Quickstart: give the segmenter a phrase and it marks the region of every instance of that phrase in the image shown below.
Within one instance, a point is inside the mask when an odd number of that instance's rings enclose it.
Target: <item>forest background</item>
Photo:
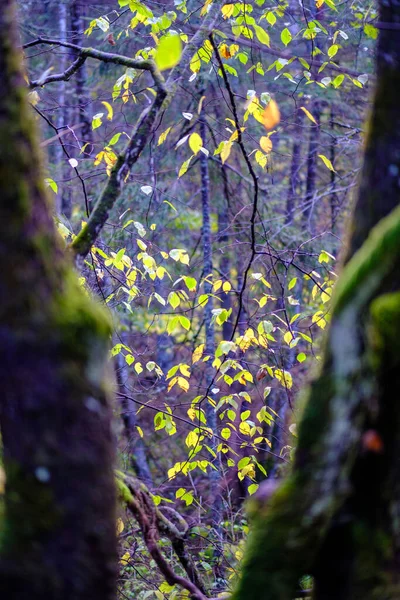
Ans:
[[[118,450],[118,478],[123,499],[117,520],[119,543],[119,592],[121,598],[162,598],[215,596],[229,588],[236,575],[249,527],[242,502],[254,496],[265,479],[271,486],[287,473],[296,445],[299,414],[296,395],[321,358],[320,335],[330,321],[330,299],[337,275],[337,258],[343,247],[343,232],[360,173],[365,118],[373,85],[378,16],[373,2],[272,2],[260,0],[242,3],[132,1],[86,3],[78,0],[35,2],[19,2],[18,23],[24,48],[29,100],[41,134],[41,147],[46,156],[45,182],[54,198],[56,224],[79,270],[81,286],[108,307],[113,323],[110,361],[116,377],[114,419]],[[298,593],[306,596],[312,580],[306,576],[300,581]]]

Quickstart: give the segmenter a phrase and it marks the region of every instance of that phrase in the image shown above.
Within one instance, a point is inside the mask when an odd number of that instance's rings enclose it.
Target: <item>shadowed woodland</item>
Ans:
[[[0,597],[9,600],[203,600],[221,598],[225,600],[397,600],[400,596],[400,217],[400,5],[397,0],[342,2],[335,0],[256,0],[232,3],[218,0],[59,0],[0,0],[0,337],[2,352],[0,414]]]

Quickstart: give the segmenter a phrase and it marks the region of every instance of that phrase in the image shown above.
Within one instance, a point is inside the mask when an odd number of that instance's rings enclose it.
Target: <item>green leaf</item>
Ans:
[[[45,180],[44,180],[47,186],[50,187],[53,192],[56,193],[58,192],[58,188],[57,184],[53,179],[49,178],[45,178]]]
[[[269,47],[270,45],[270,37],[268,33],[261,27],[260,26],[255,24],[253,26],[257,39],[263,44]]]
[[[306,359],[307,358],[305,353],[299,353],[296,358],[298,359],[296,360],[300,363],[304,362]]]
[[[257,490],[260,484],[254,483],[248,487],[248,491],[249,495],[250,495],[254,494]]]
[[[364,27],[364,33],[369,37],[374,40],[377,39],[378,35],[378,29],[372,25],[370,24],[365,24]]]
[[[172,307],[174,309],[178,307],[180,303],[180,299],[177,293],[175,292],[171,292],[168,297],[168,301],[169,303]]]
[[[102,122],[102,118],[104,113],[96,113],[92,118],[92,130],[94,130],[101,126]]]
[[[125,360],[128,365],[129,365],[133,364],[134,360],[135,360],[133,356],[131,354],[127,354],[125,357]]]
[[[179,321],[181,325],[184,329],[189,330],[190,328],[190,321],[187,317],[183,316],[179,316]]]
[[[274,25],[276,21],[276,17],[275,16],[272,12],[268,12],[266,16],[266,19],[268,23],[272,26]]]
[[[192,277],[186,277],[188,276],[184,277],[185,284],[189,291],[193,291],[196,289],[197,283],[196,279]]]
[[[160,40],[155,53],[154,59],[158,68],[162,71],[173,67],[179,62],[182,52],[182,43],[179,35],[174,34],[170,34],[162,37]]]
[[[290,30],[286,28],[282,30],[281,35],[281,39],[282,43],[286,46],[291,42],[292,38],[291,32],[289,31]]]
[[[327,52],[329,57],[332,58],[336,55],[339,49],[339,45],[335,44],[334,44],[330,46]]]
[[[344,79],[344,75],[343,74],[339,74],[341,75],[336,76],[332,83],[332,84],[335,88],[335,89],[339,87],[342,83]]]

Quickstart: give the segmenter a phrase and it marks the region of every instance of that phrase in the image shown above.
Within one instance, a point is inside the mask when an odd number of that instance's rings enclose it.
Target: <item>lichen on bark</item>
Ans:
[[[26,89],[16,31],[16,20],[13,0],[4,0],[0,5],[0,89],[8,92],[0,94],[0,267],[0,342],[2,347],[0,421],[4,465],[7,479],[0,528],[0,597],[58,600],[110,600],[114,597],[116,568],[115,495],[113,471],[113,444],[105,367],[111,327],[104,311],[86,296],[80,287],[53,223],[50,204],[45,191],[36,133],[26,96]]]

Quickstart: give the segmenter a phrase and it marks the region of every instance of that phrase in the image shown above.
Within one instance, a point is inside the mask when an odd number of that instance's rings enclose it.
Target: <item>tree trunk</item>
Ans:
[[[285,223],[289,225],[293,220],[296,206],[299,195],[299,177],[302,142],[302,125],[304,116],[304,112],[296,108],[293,132],[294,136],[290,177],[289,186],[286,204],[286,214]]]
[[[304,226],[312,236],[313,235],[314,229],[314,222],[315,218],[314,211],[314,197],[316,188],[317,166],[317,157],[320,141],[320,124],[314,128],[310,128],[309,148],[308,152],[307,165],[306,192],[304,206],[303,218]],[[320,110],[318,100],[313,104],[312,113],[316,121],[319,123],[320,119]]]
[[[398,459],[400,450],[400,293],[400,208],[399,204],[400,142],[400,112],[395,91],[400,80],[400,38],[392,33],[400,23],[400,6],[397,2],[381,2],[380,22],[385,23],[379,37],[377,87],[367,141],[360,188],[350,228],[350,235],[344,270],[335,288],[330,329],[327,335],[321,367],[308,392],[308,398],[300,427],[296,456],[291,475],[271,498],[260,490],[251,507],[254,523],[242,570],[242,576],[234,595],[235,600],[288,600],[294,597],[299,578],[307,573],[315,576],[314,599],[367,600],[394,600],[400,597],[400,468]]]
[[[114,598],[116,562],[114,487],[112,464],[113,447],[104,371],[111,326],[102,310],[87,299],[73,273],[54,227],[42,177],[38,146],[28,106],[20,56],[17,50],[16,17],[12,0],[1,0],[0,5],[0,89],[8,93],[0,93],[0,291],[0,338],[3,351],[0,374],[1,395],[0,418],[4,463],[7,478],[1,526],[0,555],[0,597],[9,599],[52,600],[110,600]]]
[[[79,122],[82,126],[78,134],[82,141],[82,145],[86,143],[92,144],[93,140],[91,123],[91,119],[86,108],[90,101],[87,97],[87,67],[85,62],[77,72],[75,76],[75,92],[79,105]],[[83,16],[85,9],[85,3],[81,0],[72,0],[71,9],[71,27],[73,39],[73,43],[83,47],[83,39],[84,23]],[[93,149],[89,146],[85,150],[88,155]],[[72,57],[76,59],[76,55]]]

